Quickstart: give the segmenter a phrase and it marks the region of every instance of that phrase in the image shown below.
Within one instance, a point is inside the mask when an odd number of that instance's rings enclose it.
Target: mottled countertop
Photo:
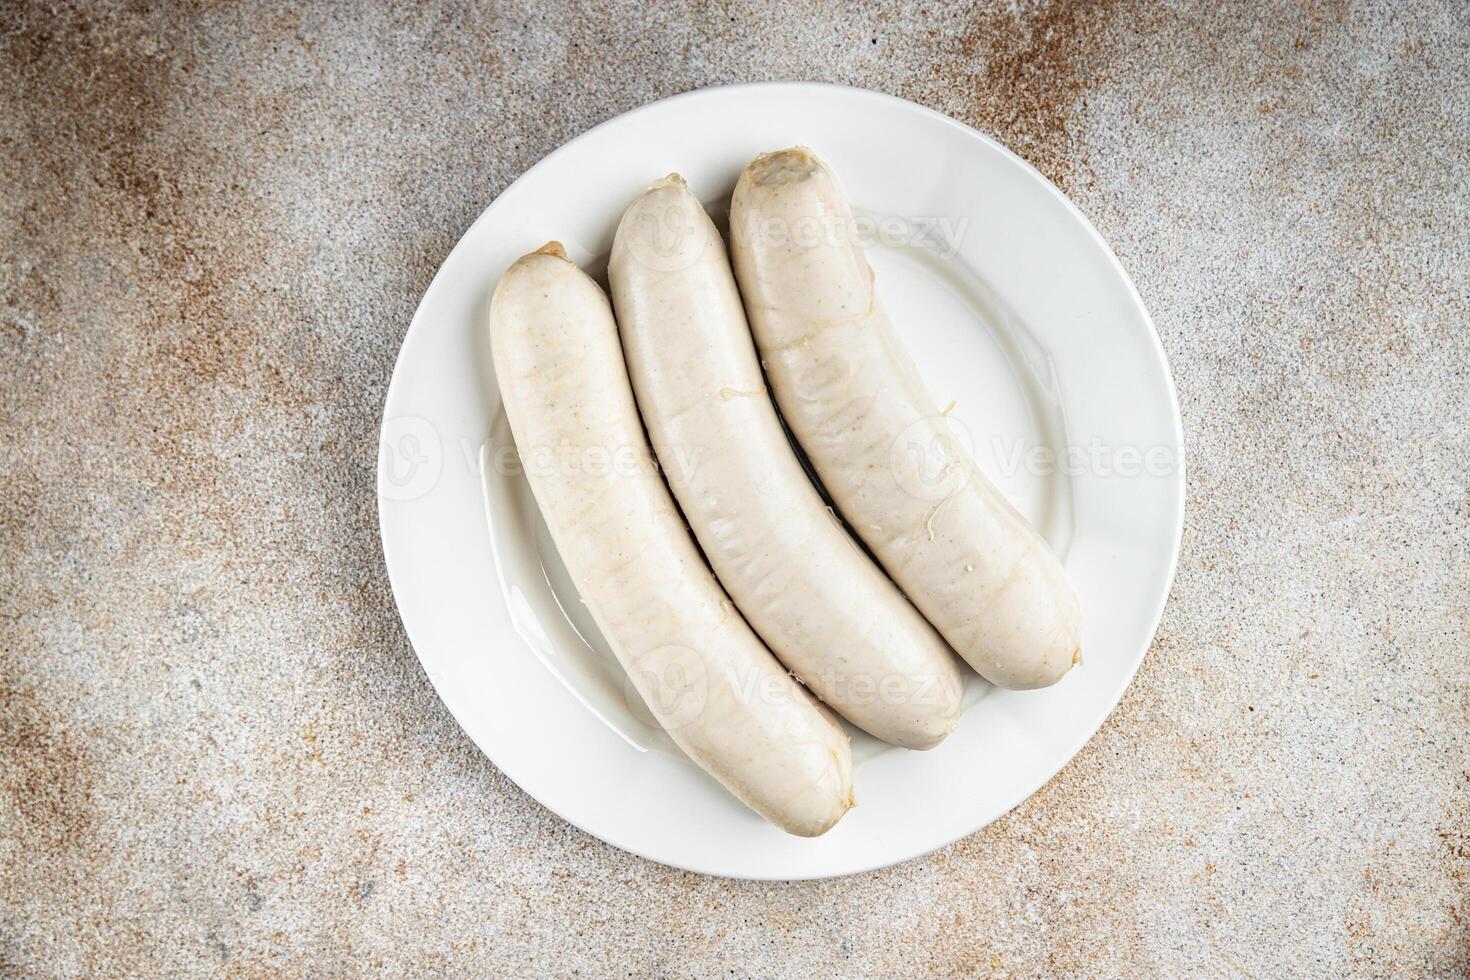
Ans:
[[[0,21],[0,974],[432,974],[763,975],[1465,974],[1470,966],[1470,4],[1312,3],[956,7],[609,3],[567,13],[555,5],[112,5],[73,10],[5,3]],[[1158,636],[1136,680],[1102,731],[1049,785],[994,825],[931,856],[878,872],[821,883],[757,885],[678,872],[620,852],[574,829],[515,788],[462,734],[427,682],[401,630],[380,558],[374,486],[378,419],[398,345],[433,272],[471,220],[516,176],[570,136],[651,99],[718,82],[820,78],[883,90],[929,105],[993,134],[1058,182],[1111,242],[1154,315],[1178,385],[1188,445],[1188,503],[1180,567]]]

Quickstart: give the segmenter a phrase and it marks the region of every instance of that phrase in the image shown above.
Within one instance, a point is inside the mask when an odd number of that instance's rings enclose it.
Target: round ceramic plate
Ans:
[[[858,872],[909,859],[972,833],[1030,796],[1071,758],[1104,721],[1133,676],[1152,638],[1171,582],[1181,529],[1183,494],[1180,418],[1168,367],[1147,313],[1125,273],[1095,230],[1053,185],[996,142],[935,112],[881,94],[824,85],[772,84],[702,90],[649,105],[605,123],[558,149],[517,180],[475,222],[438,271],[409,328],[389,388],[380,448],[379,511],[387,568],[406,631],[434,686],[467,734],[517,785],[587,833],[647,858],[698,872],[750,878],[802,879]],[[907,752],[854,733],[856,807],[828,835],[812,840],[790,837],[759,819],[673,748],[637,702],[569,582],[516,465],[491,367],[483,320],[496,280],[516,257],[555,238],[594,276],[601,277],[621,211],[648,183],[677,170],[717,216],[725,210],[738,173],[757,153],[796,144],[810,146],[835,169],[854,205],[882,299],[939,404],[954,403],[950,416],[981,467],[1032,520],[1062,556],[1084,612],[1083,663],[1051,690],[997,691],[970,675],[963,719],[948,740],[929,752]]]

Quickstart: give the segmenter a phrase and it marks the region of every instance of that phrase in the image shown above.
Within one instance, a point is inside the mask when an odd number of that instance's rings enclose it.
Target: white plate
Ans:
[[[770,84],[703,90],[651,104],[599,126],[555,151],[510,186],[469,229],[431,283],[408,331],[389,387],[380,450],[379,511],[387,568],[406,631],[434,686],[467,734],[518,785],[566,820],[618,847],[682,869],[747,878],[803,879],[859,872],[918,856],[971,833],[1027,798],[1065,764],[1100,726],[1135,673],[1153,635],[1171,582],[1181,529],[1183,493],[1180,416],[1164,354],[1136,291],[1100,236],[1054,186],[1003,147],[942,115],[882,94],[824,85]],[[882,296],[940,405],[954,399],[953,415],[972,438],[978,462],[1061,551],[1082,603],[1084,664],[1053,689],[1022,693],[993,690],[972,676],[968,709],[954,734],[935,750],[917,754],[856,738],[854,779],[859,805],[823,838],[800,840],[766,825],[667,744],[624,698],[619,674],[567,581],[524,484],[498,447],[505,437],[482,322],[497,277],[519,255],[555,237],[586,268],[600,276],[620,212],[646,184],[676,169],[714,210],[723,207],[741,169],[758,152],[801,143],[830,161],[871,230],[869,248]]]

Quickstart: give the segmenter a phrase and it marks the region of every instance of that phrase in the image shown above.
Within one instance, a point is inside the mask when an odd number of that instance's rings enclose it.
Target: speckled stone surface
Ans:
[[[1470,971],[1470,29],[1470,4],[1447,3],[932,6],[602,4],[570,12],[539,5],[2,6],[0,35],[0,974],[762,975],[1464,975]],[[379,414],[398,344],[435,268],[477,213],[537,158],[592,125],[652,99],[712,83],[771,78],[830,79],[904,95],[991,132],[1060,183],[1113,245],[1154,314],[1178,383],[1187,437],[1189,501],[1179,574],[1156,641],[1134,684],[1101,732],[1049,785],[996,824],[934,855],[873,874],[811,884],[749,884],[676,872],[617,851],[572,828],[517,790],[464,738],[423,675],[395,616],[377,541],[374,470]]]

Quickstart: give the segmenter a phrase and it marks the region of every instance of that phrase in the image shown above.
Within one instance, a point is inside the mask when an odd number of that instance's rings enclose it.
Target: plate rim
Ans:
[[[1131,685],[1155,640],[1177,575],[1187,501],[1186,456],[1182,416],[1177,387],[1157,327],[1132,279],[1105,238],[1073,201],[1035,167],[991,136],[936,109],[884,92],[838,83],[776,80],[725,84],[695,88],[645,103],[601,121],[551,150],[507,184],[461,232],[454,246],[446,253],[420,298],[399,346],[385,394],[374,461],[379,540],[397,618],[429,684],[466,739],[526,795],[567,823],[603,843],[657,864],[687,872],[735,880],[768,881],[826,880],[871,872],[922,858],[979,832],[1031,798],[1058,775],[1105,726]],[[1148,639],[1127,665],[1126,679],[1111,696],[1096,726],[1067,748],[1057,765],[1034,782],[1014,802],[965,831],[902,857],[859,862],[858,867],[792,876],[759,873],[742,874],[678,864],[624,843],[615,842],[547,803],[511,776],[489,750],[475,739],[448,699],[439,691],[402,608],[399,590],[405,571],[396,572],[388,540],[383,454],[391,410],[400,386],[405,352],[424,334],[425,306],[455,258],[495,206],[542,168],[607,128],[672,104],[716,96],[783,89],[794,92],[823,92],[883,103],[900,111],[917,113],[976,140],[1018,165],[1077,221],[1100,250],[1114,276],[1123,285],[1130,304],[1145,327],[1155,364],[1161,372],[1171,411],[1170,426],[1175,443],[1172,495],[1175,507],[1167,572],[1150,616]]]

